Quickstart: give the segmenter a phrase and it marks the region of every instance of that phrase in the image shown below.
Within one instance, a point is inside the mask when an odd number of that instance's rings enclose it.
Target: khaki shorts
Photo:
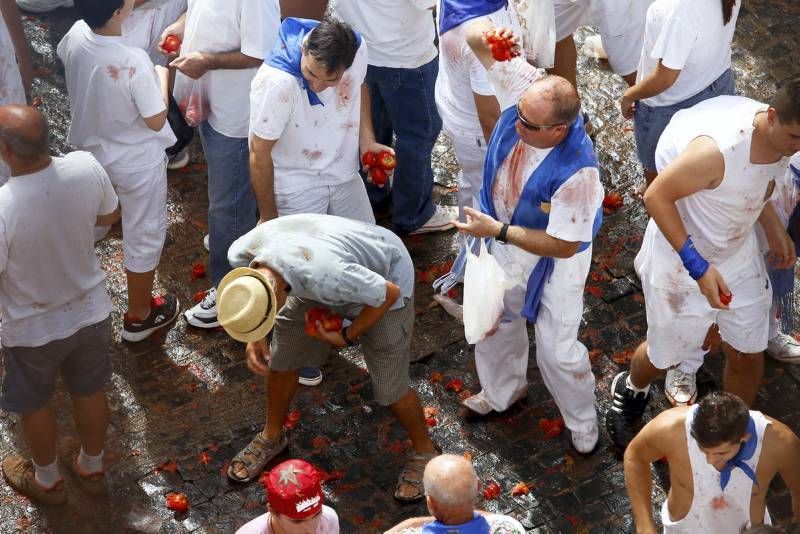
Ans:
[[[377,403],[386,406],[398,401],[409,390],[409,352],[414,319],[414,297],[406,300],[403,308],[389,311],[358,339],[363,348],[365,362],[370,375],[374,397]],[[331,345],[305,334],[305,313],[311,308],[324,306],[312,300],[289,297],[277,316],[272,340],[269,367],[278,371],[296,370],[302,367],[320,367],[327,359],[331,351]]]

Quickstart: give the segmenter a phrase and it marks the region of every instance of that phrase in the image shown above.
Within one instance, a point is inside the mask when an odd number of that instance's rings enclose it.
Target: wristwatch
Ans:
[[[495,238],[495,240],[501,243],[506,244],[507,242],[507,232],[509,228],[509,224],[507,223],[503,223],[501,228],[498,234]]]
[[[353,346],[357,343],[348,337],[348,333],[349,327],[342,329],[342,337],[347,347],[348,346]]]

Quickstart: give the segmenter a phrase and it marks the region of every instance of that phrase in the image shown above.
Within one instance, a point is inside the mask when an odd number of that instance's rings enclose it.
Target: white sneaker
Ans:
[[[409,233],[409,235],[413,235],[443,231],[454,228],[452,221],[458,217],[458,210],[456,207],[436,205],[436,209],[434,213],[424,225],[417,229]]]
[[[207,292],[203,300],[184,313],[187,322],[194,327],[208,329],[219,327],[216,308],[216,289],[212,287]]]
[[[484,391],[482,389],[480,392],[467,398],[462,400],[462,404],[471,410],[481,415],[486,415],[493,411],[494,409],[491,405]],[[509,407],[518,401],[526,397],[528,393],[527,387],[524,387],[515,393],[508,405]]]
[[[19,8],[29,12],[38,13],[43,13],[51,11],[61,7],[74,7],[74,3],[73,0],[15,0]]]
[[[687,406],[693,404],[697,398],[696,377],[695,373],[686,373],[677,368],[667,370],[665,381],[665,394],[672,406]]]
[[[766,352],[769,356],[778,361],[793,364],[800,364],[800,344],[792,336],[785,334],[779,334],[768,341],[768,345]]]
[[[585,433],[573,431],[571,431],[571,437],[572,443],[577,452],[581,454],[590,454],[595,448],[599,438],[599,428],[596,423],[591,430]]]
[[[203,239],[203,243],[204,247],[207,251],[210,251],[210,239],[209,234],[206,234]]]
[[[168,160],[167,169],[171,170],[175,170],[180,169],[186,167],[189,163],[190,157],[185,148],[173,156]]]

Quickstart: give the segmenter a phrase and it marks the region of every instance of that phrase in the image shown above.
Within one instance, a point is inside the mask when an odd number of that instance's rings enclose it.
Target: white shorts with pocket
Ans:
[[[112,184],[119,198],[123,238],[123,259],[125,268],[134,273],[142,273],[153,271],[158,265],[165,240],[167,223],[167,172],[165,155],[164,164],[146,170],[129,173],[107,170]]]
[[[769,312],[772,302],[772,292],[763,259],[756,256],[749,268],[741,271],[734,280],[725,280],[734,297],[726,311],[712,308],[698,287],[687,289],[667,289],[653,286],[648,280],[648,276],[641,276],[645,303],[648,328],[647,332],[648,356],[652,364],[659,369],[666,369],[679,364],[685,359],[705,353],[701,348],[711,324],[716,323],[719,327],[721,338],[735,350],[747,354],[759,353],[766,349],[769,329]]]

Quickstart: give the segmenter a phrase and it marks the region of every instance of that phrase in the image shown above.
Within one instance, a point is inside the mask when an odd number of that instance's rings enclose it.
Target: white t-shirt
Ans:
[[[661,94],[643,100],[648,106],[667,106],[686,100],[704,89],[731,67],[731,44],[740,7],[739,0],[734,7],[732,17],[727,26],[723,24],[720,0],[657,0],[648,8],[642,53],[637,75],[637,83],[655,71],[660,58],[665,67],[681,71],[675,83]]]
[[[434,44],[435,31],[432,10],[437,0],[333,0],[332,7],[338,17],[352,26],[366,41],[369,47],[369,65],[397,68],[417,68],[430,62],[437,56],[437,50]]]
[[[111,303],[105,285],[106,277],[95,254],[94,231],[97,216],[109,214],[117,208],[118,200],[104,168],[87,152],[73,152],[61,158],[53,158],[50,166],[36,173],[13,177],[0,190],[0,315],[2,319],[2,341],[5,346],[41,346],[51,341],[66,338],[84,327],[102,320],[111,313]]]
[[[152,63],[144,50],[123,44],[121,38],[96,35],[83,20],[78,20],[58,45],[57,52],[65,66],[66,82],[70,100],[71,118],[68,142],[92,153],[109,172],[137,172],[165,164],[164,150],[175,142],[176,138],[167,122],[158,133],[146,126],[143,118],[157,115],[166,109],[159,82]]]
[[[280,24],[280,8],[278,0],[189,0],[184,37],[181,49],[182,54],[197,51],[215,53],[238,51],[253,58],[264,59],[276,40]],[[228,137],[245,138],[248,134],[250,84],[258,69],[254,67],[247,69],[209,71],[200,78],[205,96],[210,106],[208,121],[214,130]],[[194,83],[191,79],[177,71],[176,76],[176,93],[181,83]]]
[[[586,167],[577,171],[558,188],[551,198],[548,226],[545,232],[551,236],[568,242],[591,242],[595,216],[602,203],[604,193],[597,167]],[[492,194],[496,212],[500,221],[510,222],[524,188],[531,175],[553,148],[541,149],[530,146],[520,140],[501,164],[494,179]],[[520,57],[508,62],[495,62],[488,72],[489,78],[495,88],[498,101],[503,111],[515,106],[532,82],[544,76],[544,71],[535,68]]]
[[[0,105],[15,104],[25,104],[26,101],[22,82],[14,50],[15,50],[3,18],[2,12],[0,12]],[[0,159],[0,187],[4,184],[10,176],[10,171],[5,163]]]
[[[333,186],[358,178],[359,139],[361,88],[366,76],[367,66],[367,44],[363,39],[351,67],[345,71],[338,84],[317,94],[323,105],[311,105],[299,78],[266,64],[262,65],[252,83],[250,127],[250,133],[266,140],[278,140],[271,151],[275,170],[275,190],[279,193],[291,193],[304,190],[310,186]]]
[[[323,505],[320,515],[320,519],[314,534],[339,534],[339,529],[338,516],[334,510],[326,505]],[[252,520],[241,527],[236,532],[236,534],[273,534],[269,525],[270,517],[269,512]]]
[[[476,134],[482,137],[482,132],[473,95],[491,96],[495,93],[487,77],[485,69],[472,51],[466,41],[467,27],[472,23],[487,19],[498,27],[511,27],[516,35],[522,35],[518,19],[515,10],[505,7],[489,15],[472,19],[440,35],[440,47],[439,70],[435,88],[435,98],[438,110],[446,130],[453,134],[464,135]]]

